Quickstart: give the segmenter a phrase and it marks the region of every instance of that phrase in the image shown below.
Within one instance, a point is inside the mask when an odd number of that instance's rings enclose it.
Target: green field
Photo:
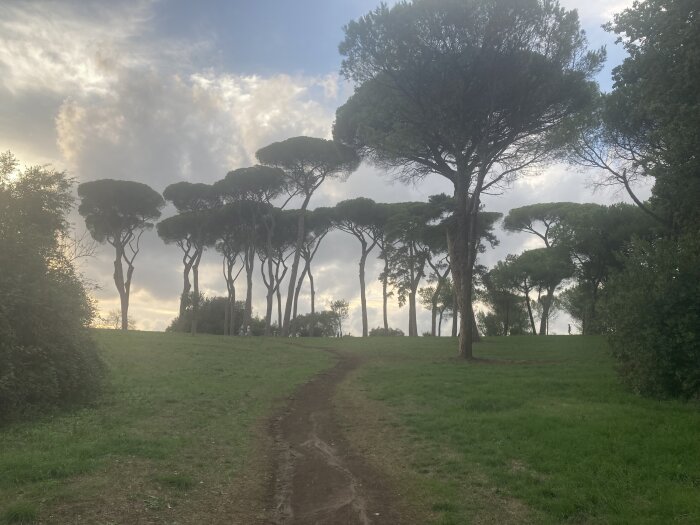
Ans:
[[[454,360],[455,342],[447,338],[295,339],[292,345],[286,340],[99,331],[100,349],[111,370],[110,387],[94,406],[0,429],[0,522],[95,523],[254,523],[264,521],[272,443],[267,436],[267,422],[297,386],[334,362],[324,346],[363,356],[362,365],[340,386],[335,405],[351,443],[388,475],[414,515],[433,523],[700,523],[700,412],[698,405],[646,400],[629,394],[618,385],[602,339],[564,336],[489,339],[477,345],[476,354],[491,360],[471,365]]]

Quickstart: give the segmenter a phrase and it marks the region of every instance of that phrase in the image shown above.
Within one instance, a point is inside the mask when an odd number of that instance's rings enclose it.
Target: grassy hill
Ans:
[[[582,337],[521,337],[490,339],[478,345],[476,354],[487,359],[474,365],[454,360],[455,342],[447,338],[295,339],[231,338],[155,333],[98,331],[102,354],[111,369],[110,388],[93,406],[0,428],[0,522],[77,523],[259,523],[265,520],[273,444],[268,436],[268,423],[298,385],[332,364],[335,358],[323,350],[328,347],[361,356],[363,362],[340,387],[336,398],[337,413],[353,446],[388,475],[403,499],[428,521],[441,524],[486,523],[642,523],[700,523],[700,412],[697,405],[645,400],[627,393],[618,385],[602,339]]]

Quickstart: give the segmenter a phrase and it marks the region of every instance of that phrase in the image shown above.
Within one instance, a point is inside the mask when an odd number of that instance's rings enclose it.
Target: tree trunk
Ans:
[[[548,321],[549,313],[553,297],[553,290],[548,288],[547,293],[542,302],[542,316],[540,320],[540,330],[539,335],[547,335],[548,327]]]
[[[362,337],[368,337],[368,322],[366,298],[365,279],[365,266],[368,253],[367,248],[367,244],[364,240],[360,240],[362,247],[362,252],[359,264],[359,273],[361,304],[362,326]]]
[[[387,333],[389,328],[388,321],[388,316],[387,305],[388,301],[387,286],[387,275],[389,267],[388,266],[388,261],[385,255],[384,262],[384,272],[382,280],[383,306],[383,320],[384,328]]]
[[[274,288],[271,282],[267,287],[266,300],[265,330],[265,336],[271,335],[271,321],[272,315],[275,296]]]
[[[470,262],[471,252],[469,248],[471,237],[470,232],[473,226],[468,209],[470,202],[465,184],[464,178],[458,174],[456,179],[454,196],[455,200],[455,216],[458,227],[454,233],[453,243],[454,260],[453,275],[458,298],[459,322],[458,356],[469,361],[473,357],[472,342],[471,295],[472,290],[473,268]]]
[[[440,310],[439,315],[438,327],[437,336],[440,337],[441,335],[441,325],[442,323],[444,310]]]
[[[527,308],[529,319],[531,324],[531,328],[532,334],[530,335],[535,335],[537,334],[536,327],[530,303],[529,294],[527,291],[525,295],[525,300]]]
[[[289,335],[289,326],[291,317],[292,307],[294,299],[294,289],[297,281],[298,269],[305,232],[305,213],[312,194],[307,194],[299,210],[299,214],[297,226],[297,237],[294,256],[289,281],[288,290],[284,314],[283,324],[281,328],[281,335],[285,336]]]
[[[310,265],[307,271],[307,273],[309,278],[310,288],[310,301],[311,313],[314,314],[315,312],[315,295],[314,280],[311,272]]]
[[[185,263],[183,274],[183,290],[180,299],[179,315],[179,319],[182,324],[186,316],[186,311],[187,303],[189,299],[189,295],[191,288],[191,284],[189,279],[189,275],[192,267],[192,262],[188,263]]]
[[[122,262],[122,252],[120,246],[115,246],[116,254],[114,265],[113,279],[120,297],[121,327],[122,330],[128,330],[128,301],[126,298],[124,287],[124,280]]]
[[[301,275],[298,280],[295,291],[294,296],[292,319],[296,319],[297,315],[298,301],[300,292],[305,278],[309,270],[310,261],[305,259],[305,265]]]
[[[224,313],[223,336],[229,336],[230,324],[230,316],[231,312],[230,307],[230,293],[226,302]]]
[[[278,312],[278,328],[281,327],[282,321],[282,306],[281,293],[279,289],[279,285],[278,284],[276,291],[277,300]]]
[[[193,312],[191,328],[191,335],[197,335],[197,328],[199,312],[199,301],[200,299],[199,294],[198,271],[199,264],[203,253],[203,248],[200,248],[195,255],[196,258],[192,267],[193,279]]]
[[[436,337],[437,333],[437,312],[438,308],[436,302],[437,301],[433,301],[431,309],[431,335]]]
[[[409,335],[414,337],[418,335],[417,327],[416,310],[416,297],[415,292],[411,291],[408,296],[409,304]]]
[[[246,330],[252,317],[252,293],[253,281],[254,259],[254,254],[250,248],[247,248],[244,260],[246,272],[247,283],[246,298],[243,321],[242,326],[244,331]]]
[[[230,298],[229,303],[230,314],[229,315],[230,322],[229,331],[229,336],[235,336],[235,328],[236,312],[235,307],[236,301],[235,290],[235,286],[232,286]]]
[[[193,266],[193,280],[194,284],[193,289],[193,305],[192,312],[191,331],[191,335],[196,335],[197,331],[197,325],[199,310],[199,298],[198,275],[198,267]]]

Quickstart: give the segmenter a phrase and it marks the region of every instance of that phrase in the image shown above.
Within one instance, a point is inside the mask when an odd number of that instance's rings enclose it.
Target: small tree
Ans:
[[[366,258],[376,245],[383,232],[385,220],[384,208],[370,199],[361,197],[354,199],[339,202],[333,210],[333,223],[336,228],[352,235],[360,242],[361,252],[359,263],[359,272],[362,327],[362,337],[368,337],[368,325],[366,295],[365,272]]]
[[[296,317],[299,295],[305,278],[308,277],[310,290],[310,310],[312,314],[315,313],[315,291],[314,280],[311,268],[311,264],[323,240],[333,227],[332,218],[333,209],[325,207],[319,207],[308,213],[305,222],[305,226],[306,232],[302,246],[301,256],[304,261],[304,268],[298,280],[295,292],[293,311],[293,317]]]
[[[294,258],[292,263],[282,329],[282,335],[288,335],[298,274],[298,270],[305,233],[305,212],[314,193],[326,179],[346,177],[358,168],[360,159],[353,150],[339,143],[322,139],[301,136],[274,143],[258,150],[255,156],[262,164],[282,169],[285,175],[285,186],[290,195],[299,195],[303,198],[298,216],[297,235]]]
[[[343,336],[342,322],[348,318],[349,314],[349,304],[347,300],[343,299],[333,301],[329,302],[329,307],[336,319],[338,331],[339,335]]]
[[[153,227],[152,221],[158,219],[161,214],[160,210],[165,205],[163,197],[145,184],[131,181],[103,179],[84,183],[78,186],[78,194],[81,200],[78,212],[84,217],[88,229],[95,240],[101,243],[108,242],[115,250],[113,279],[120,297],[122,321],[122,330],[128,330],[128,313],[130,293],[134,268],[134,261],[140,249],[139,243],[143,232]],[[126,263],[126,272],[123,271]]]

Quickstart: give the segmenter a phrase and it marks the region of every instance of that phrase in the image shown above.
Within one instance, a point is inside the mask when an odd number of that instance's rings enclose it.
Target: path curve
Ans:
[[[323,348],[337,358],[336,365],[318,375],[297,390],[282,414],[275,418],[271,427],[276,447],[276,463],[272,489],[274,509],[273,524],[278,525],[357,525],[399,524],[403,523],[396,509],[395,495],[387,486],[383,476],[371,467],[349,447],[334,415],[334,396],[337,385],[360,364],[361,359],[329,348]]]

